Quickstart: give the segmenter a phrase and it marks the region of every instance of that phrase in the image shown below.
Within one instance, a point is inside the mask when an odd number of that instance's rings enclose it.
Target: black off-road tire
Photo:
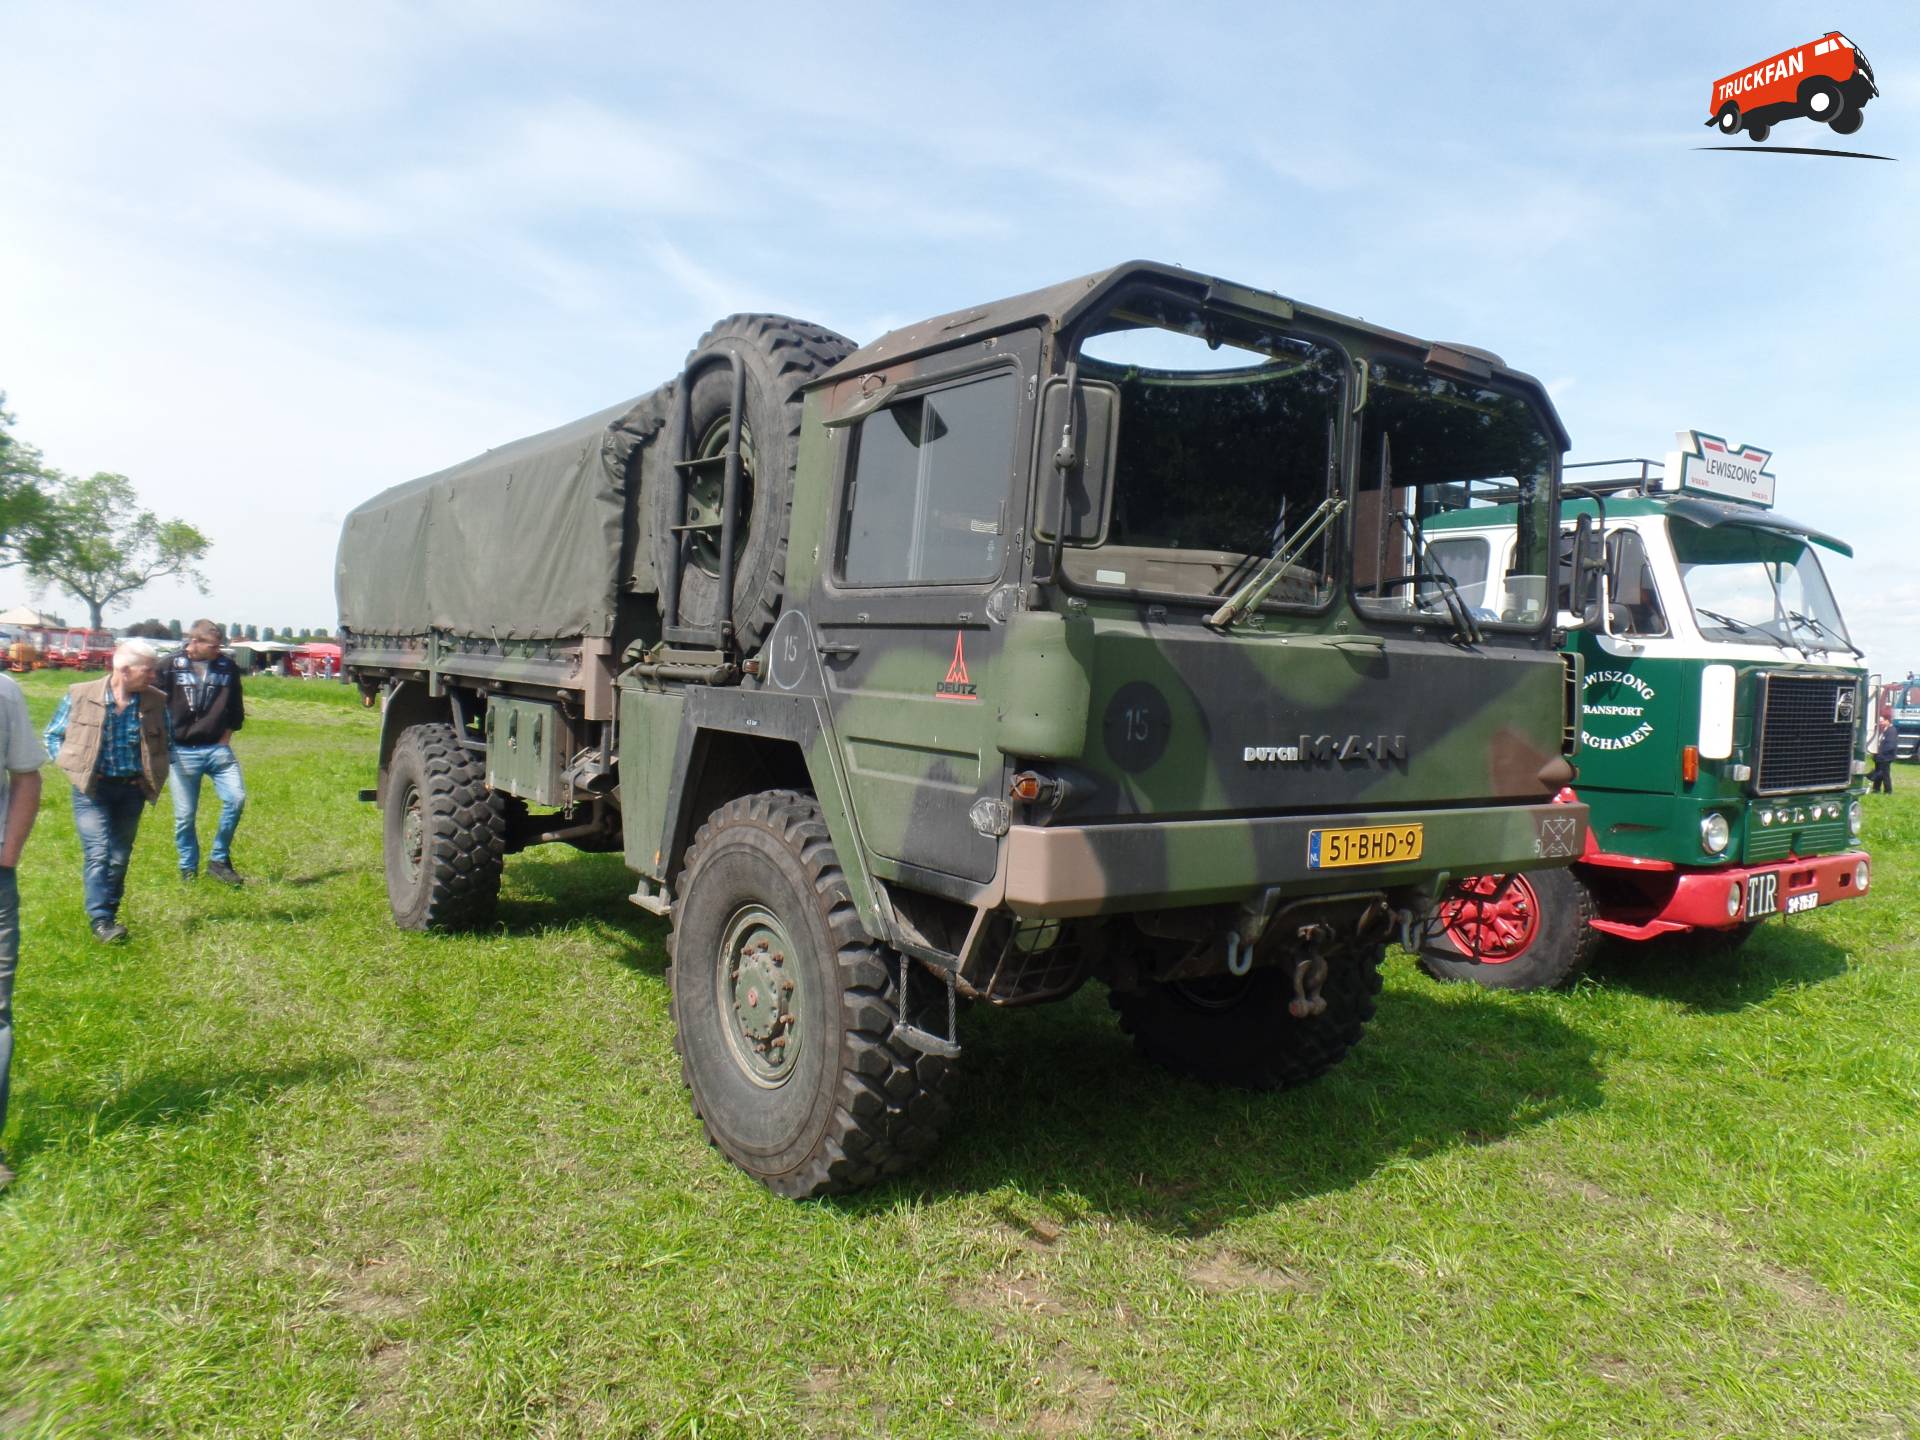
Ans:
[[[1330,1071],[1361,1039],[1381,988],[1380,966],[1385,946],[1376,943],[1356,945],[1329,957],[1329,970],[1321,990],[1328,1007],[1319,1016],[1297,1019],[1287,1009],[1293,993],[1290,967],[1256,968],[1245,976],[1156,983],[1134,990],[1110,991],[1109,1000],[1140,1056],[1176,1073],[1204,1081],[1255,1090],[1278,1090],[1305,1084]]]
[[[1738,106],[1730,103],[1723,106],[1716,116],[1716,126],[1724,134],[1730,135],[1738,133],[1741,128],[1741,118]]]
[[[766,791],[736,800],[715,811],[693,840],[680,875],[669,943],[671,1008],[683,1077],[710,1142],[737,1166],[783,1197],[809,1198],[855,1190],[906,1169],[933,1147],[949,1116],[957,1068],[953,1059],[923,1053],[895,1037],[897,957],[865,933],[814,797],[790,791]],[[736,950],[731,939],[764,916],[763,934],[775,934],[780,971],[759,970],[800,982],[790,990],[796,1053],[755,1060],[756,1041],[740,1011],[753,945]],[[941,1035],[946,1027],[944,988],[925,976],[912,990],[908,1021]]]
[[[1571,869],[1538,870],[1515,877],[1514,885],[1530,890],[1536,912],[1534,932],[1529,943],[1506,959],[1475,961],[1444,932],[1434,937],[1421,951],[1417,962],[1430,976],[1443,981],[1468,981],[1484,988],[1529,991],[1566,987],[1584,973],[1597,955],[1604,937],[1591,927],[1598,910],[1589,887]]]
[[[1835,116],[1829,123],[1832,130],[1837,134],[1850,135],[1859,131],[1863,125],[1864,115],[1860,109],[1854,108]]]
[[[783,597],[794,468],[798,453],[802,406],[801,387],[854,351],[854,342],[826,328],[778,315],[739,314],[719,322],[698,343],[688,359],[690,435],[681,442],[669,426],[669,446],[685,445],[688,454],[717,453],[724,448],[731,403],[731,352],[738,351],[745,367],[745,412],[750,464],[743,463],[744,522],[736,539],[733,617],[742,650],[756,651],[777,618]],[[689,555],[682,569],[678,615],[683,626],[711,626],[718,616],[719,590],[716,552],[711,570]],[[673,531],[677,490],[672,470],[664,468],[651,496],[656,572],[665,577],[678,538]],[[718,486],[723,467],[715,465],[696,476],[696,482]]]
[[[490,921],[497,901],[506,847],[507,815],[505,801],[486,785],[484,758],[461,743],[451,723],[413,725],[401,734],[390,759],[385,791],[383,834],[388,895],[395,923],[402,929],[447,931],[472,928]],[[409,825],[409,812],[418,810],[414,826]]]

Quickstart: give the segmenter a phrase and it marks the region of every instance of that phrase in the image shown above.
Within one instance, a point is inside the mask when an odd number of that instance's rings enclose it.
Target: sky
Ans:
[[[1745,6],[1307,5],[631,6],[335,3],[306,7],[12,1],[0,17],[0,380],[19,435],[65,471],[126,473],[152,508],[208,532],[207,592],[161,582],[110,615],[331,626],[335,543],[344,514],[377,490],[652,388],[714,320],[737,311],[778,310],[867,340],[894,326],[1139,258],[1171,261],[1413,333],[1490,348],[1546,383],[1583,459],[1665,454],[1687,427],[1773,450],[1782,513],[1853,541],[1856,559],[1826,561],[1851,629],[1878,671],[1920,668],[1913,475],[1920,421],[1904,366],[1920,323],[1920,13],[1909,3]],[[1714,79],[1837,26],[1867,53],[1883,90],[1850,138],[1792,120],[1769,142],[1871,151],[1896,163],[1725,150],[1704,123]],[[0,571],[0,607],[33,597],[22,575]]]

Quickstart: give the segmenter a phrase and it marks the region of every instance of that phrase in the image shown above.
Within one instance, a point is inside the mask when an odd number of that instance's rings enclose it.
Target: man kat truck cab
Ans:
[[[1263,1089],[1306,1082],[1339,1061],[1372,1015],[1385,943],[1418,933],[1447,877],[1567,864],[1585,848],[1585,806],[1554,802],[1571,777],[1568,669],[1552,640],[1551,587],[1563,431],[1540,385],[1482,352],[1417,340],[1273,294],[1163,265],[1138,263],[895,330],[864,347],[785,316],[732,316],[701,340],[678,378],[628,403],[378,495],[347,518],[338,568],[346,674],[384,707],[378,766],[391,909],[411,929],[485,924],[508,852],[545,841],[624,851],[643,907],[670,920],[672,1010],[684,1076],[711,1141],[777,1193],[810,1196],[872,1183],[924,1154],[955,1104],[956,1009],[1057,1001],[1096,979],[1145,1056],[1181,1073]],[[1503,559],[1501,591],[1485,614],[1423,608],[1428,566],[1416,517],[1467,507]]]
[[[1562,518],[1561,600],[1584,613],[1563,615],[1566,649],[1580,664],[1578,779],[1567,793],[1590,806],[1591,826],[1580,860],[1564,871],[1481,876],[1458,887],[1440,906],[1421,959],[1431,973],[1499,988],[1536,988],[1566,983],[1582,971],[1603,935],[1639,942],[1689,932],[1736,947],[1763,921],[1864,896],[1872,870],[1861,839],[1866,676],[1817,557],[1821,548],[1850,556],[1848,545],[1776,514],[1766,454],[1688,431],[1666,463],[1640,460],[1569,466]],[[1458,514],[1431,524],[1431,549],[1467,604],[1478,605],[1487,576],[1501,574],[1507,535]]]

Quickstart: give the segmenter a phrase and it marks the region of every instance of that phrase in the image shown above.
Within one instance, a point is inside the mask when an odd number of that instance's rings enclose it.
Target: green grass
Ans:
[[[1767,926],[1737,959],[1614,954],[1572,994],[1512,997],[1432,984],[1396,955],[1376,1028],[1344,1067],[1303,1092],[1256,1098],[1175,1081],[1136,1063],[1096,992],[1038,1011],[970,1016],[962,1114],[933,1162],[896,1184],[842,1203],[788,1204],[760,1191],[705,1147],[681,1089],[669,1038],[661,925],[630,906],[619,860],[554,849],[512,859],[498,929],[459,939],[401,935],[386,920],[376,813],[353,796],[371,777],[376,722],[341,686],[255,682],[240,750],[252,797],[235,860],[256,881],[239,893],[175,880],[167,803],[147,816],[129,886],[130,946],[103,950],[87,934],[65,783],[55,777],[21,873],[25,924],[10,1152],[21,1178],[0,1200],[0,1434],[9,1435],[1739,1435],[1913,1435],[1920,1424],[1920,952],[1911,859],[1920,849],[1917,783],[1869,804],[1878,880],[1870,900]],[[60,682],[39,675],[26,688],[43,722]]]

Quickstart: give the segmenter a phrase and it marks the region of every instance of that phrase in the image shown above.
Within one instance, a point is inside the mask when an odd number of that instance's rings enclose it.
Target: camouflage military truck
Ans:
[[[1419,929],[1450,876],[1565,864],[1583,848],[1586,809],[1553,800],[1570,779],[1572,669],[1553,646],[1548,584],[1564,433],[1540,385],[1482,351],[1421,341],[1271,294],[1170,267],[1140,263],[913,325],[864,346],[782,316],[733,316],[700,340],[678,377],[635,400],[391,490],[352,512],[339,546],[338,587],[347,674],[384,706],[377,768],[392,913],[404,928],[474,927],[490,915],[506,854],[547,841],[625,853],[642,907],[670,919],[671,1005],[684,1078],[712,1143],[775,1192],[801,1197],[854,1188],[901,1169],[930,1147],[953,1104],[958,1006],[1038,1004],[1098,979],[1143,1055],[1185,1075],[1268,1089],[1310,1080],[1343,1058],[1373,1013],[1384,944]],[[1500,506],[1514,540],[1489,613],[1431,604],[1426,517]]]

